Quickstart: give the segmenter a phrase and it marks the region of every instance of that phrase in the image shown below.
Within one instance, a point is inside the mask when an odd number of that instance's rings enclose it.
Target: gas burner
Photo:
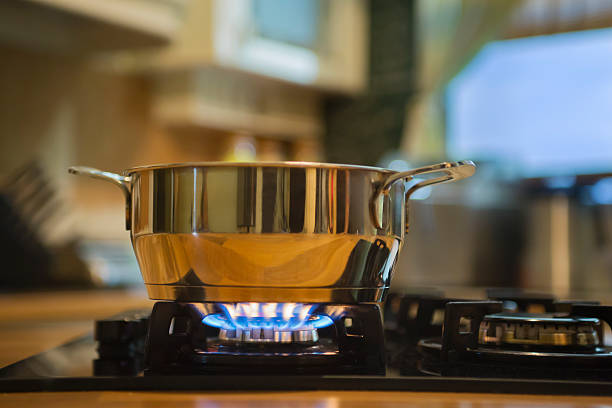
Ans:
[[[298,343],[307,344],[316,343],[319,339],[318,334],[316,329],[304,330],[282,331],[272,329],[254,328],[250,330],[234,329],[221,329],[218,336],[220,340],[229,342],[244,343]]]
[[[450,302],[464,302],[469,300],[456,298],[448,298],[439,290],[426,289],[414,293],[402,294],[393,293],[389,294],[385,307],[385,324],[386,336],[403,345],[416,345],[420,339],[441,336],[445,313],[446,304]],[[555,301],[554,297],[546,294],[526,292],[519,289],[499,288],[487,289],[487,299],[501,302],[503,312],[508,313],[551,313],[557,311],[568,311],[571,307],[571,303]]]
[[[311,313],[317,308],[317,305],[308,305],[297,303],[252,303],[220,304],[216,306],[223,312],[207,314],[202,320],[204,324],[220,329],[218,337],[221,341],[237,343],[296,343],[309,344],[316,343],[319,338],[317,330],[332,325],[333,321],[330,316]]]
[[[612,349],[603,345],[602,322],[612,323],[612,307],[577,303],[562,302],[562,310],[570,305],[571,312],[534,314],[501,312],[504,304],[500,301],[463,301],[459,302],[447,302],[445,307],[444,328],[441,337],[420,340],[417,347],[419,354],[418,369],[424,373],[448,376],[472,376],[559,379],[612,380]]]
[[[499,313],[485,316],[480,325],[478,336],[478,343],[483,346],[534,348],[554,348],[558,349],[579,348],[584,351],[589,350],[594,351],[600,344],[599,332],[601,331],[599,319],[571,316],[566,313],[546,314],[522,313]]]
[[[385,373],[385,347],[380,309],[372,304],[349,305],[284,303],[193,303],[157,302],[152,310],[145,351],[145,374],[199,374],[212,373],[227,374],[231,373],[276,374],[366,374],[381,375]]]

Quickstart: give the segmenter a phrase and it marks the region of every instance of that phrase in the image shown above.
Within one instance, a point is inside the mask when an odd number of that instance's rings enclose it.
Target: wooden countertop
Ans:
[[[149,301],[144,291],[87,291],[47,292],[20,294],[0,294],[0,366],[4,366],[32,355],[57,346],[73,338],[93,330],[93,320],[114,315],[126,310],[152,307],[153,302]]]
[[[1,406],[11,406],[23,408],[44,406],[46,408],[92,406],[113,406],[146,408],[151,407],[176,407],[180,406],[206,408],[240,407],[257,408],[293,407],[306,408],[348,408],[373,407],[380,408],[403,407],[446,408],[478,408],[561,407],[565,408],[582,407],[597,407],[612,406],[612,400],[594,397],[505,396],[501,395],[430,393],[384,392],[312,391],[314,392],[235,393],[123,392],[22,393],[0,395]]]
[[[593,407],[612,406],[612,398],[592,397],[525,396],[489,394],[471,394],[351,391],[310,391],[300,392],[112,392],[0,393],[0,406],[30,407],[39,406],[51,407],[107,406],[138,407],[192,406],[197,407],[277,407],[296,406],[305,408],[380,407],[392,407],[405,406],[435,408],[468,407],[482,408],[487,407]],[[0,367],[55,346],[92,329],[92,320],[112,315],[128,309],[146,308],[153,306],[143,291],[97,291],[93,292],[67,292],[0,295]]]

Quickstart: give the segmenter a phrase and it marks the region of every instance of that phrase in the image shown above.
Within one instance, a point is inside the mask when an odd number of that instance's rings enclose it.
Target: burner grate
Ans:
[[[145,352],[145,375],[225,373],[250,374],[280,373],[285,374],[340,374],[344,373],[378,375],[385,374],[385,353],[381,314],[378,305],[363,304],[357,305],[324,304],[314,305],[291,303],[261,304],[257,303],[229,304],[157,302],[151,314]],[[222,327],[209,324],[211,321]]]

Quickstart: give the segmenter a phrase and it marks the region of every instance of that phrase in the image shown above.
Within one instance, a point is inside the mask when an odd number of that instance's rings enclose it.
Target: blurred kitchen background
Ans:
[[[568,296],[612,290],[612,27],[612,0],[113,0],[4,0],[0,2],[0,252],[4,262],[0,275],[0,291],[142,285],[124,224],[123,196],[112,186],[67,175],[68,165],[81,164],[118,172],[137,165],[185,161],[290,160],[353,163],[388,167],[399,170],[448,159],[472,159],[480,165],[476,176],[469,180],[422,193],[411,204],[411,229],[393,281],[396,290],[428,286],[524,287]]]

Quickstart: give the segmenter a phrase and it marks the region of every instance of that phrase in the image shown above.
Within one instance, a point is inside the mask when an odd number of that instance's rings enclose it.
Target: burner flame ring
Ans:
[[[310,342],[316,342],[318,338],[317,329],[326,327],[333,324],[333,319],[326,315],[312,314],[317,305],[307,305],[296,303],[240,303],[236,304],[219,304],[220,313],[209,314],[202,319],[203,323],[209,326],[220,328],[219,338],[223,340],[242,342],[273,342],[282,343],[297,342],[301,343]]]

